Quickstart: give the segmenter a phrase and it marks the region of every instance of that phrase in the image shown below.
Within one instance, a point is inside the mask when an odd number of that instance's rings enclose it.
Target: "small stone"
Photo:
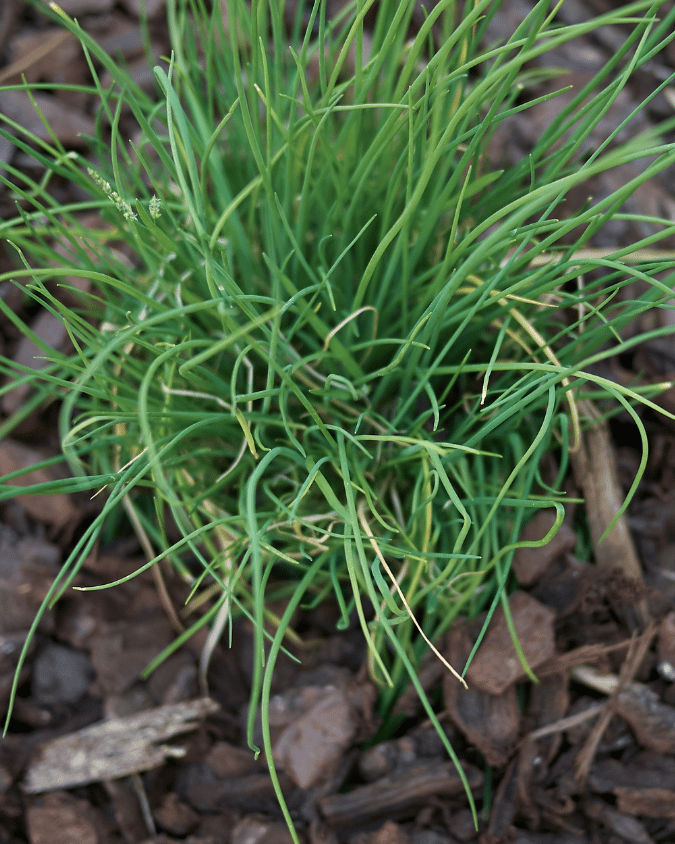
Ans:
[[[10,528],[0,525],[0,634],[19,633],[25,640],[25,633],[30,627],[58,571],[60,552],[57,547],[37,538],[28,538],[20,540]],[[53,611],[49,609],[42,619],[41,631],[49,631],[53,626]],[[8,640],[6,655],[15,654],[15,640]]]
[[[93,668],[86,655],[62,645],[49,643],[38,653],[33,666],[33,678],[32,689],[34,698],[41,704],[74,703],[87,693],[93,677]]]

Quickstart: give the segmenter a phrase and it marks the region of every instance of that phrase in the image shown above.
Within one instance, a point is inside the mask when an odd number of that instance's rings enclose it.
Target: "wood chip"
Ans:
[[[84,136],[92,136],[96,134],[96,127],[94,121],[77,109],[68,107],[55,97],[38,92],[29,97],[28,92],[7,89],[0,92],[0,106],[5,116],[17,122],[28,132],[36,136],[39,140],[51,142],[51,131],[63,145],[69,147],[74,146],[79,148],[85,145]]]
[[[183,755],[184,751],[179,748],[158,743],[177,735],[196,729],[199,719],[218,710],[219,705],[208,697],[160,707],[127,717],[111,719],[54,740],[42,746],[40,753],[29,765],[22,788],[25,793],[36,793],[70,788],[98,781],[118,778],[157,767],[167,759]]]
[[[79,43],[73,34],[58,27],[53,27],[46,30],[30,31],[14,37],[11,44],[11,63],[0,72],[0,85],[21,84],[23,76],[28,83],[33,84],[45,78],[55,82],[53,72],[66,65],[72,66],[84,57]]]
[[[619,811],[628,814],[638,814],[646,817],[670,819],[675,819],[675,792],[662,788],[638,788],[618,787],[614,789],[614,793],[617,798],[617,804]]]
[[[659,672],[663,678],[671,681],[675,679],[675,612],[670,612],[662,620],[659,626],[657,651],[659,663]]]
[[[356,825],[379,817],[394,818],[407,815],[411,808],[422,806],[433,796],[440,797],[463,793],[464,787],[452,763],[434,763],[427,765],[415,766],[370,784],[355,788],[348,793],[331,795],[319,800],[319,806],[324,817],[331,826]],[[482,775],[476,769],[466,768],[466,776],[472,790],[482,786]]]
[[[620,839],[635,844],[654,844],[653,840],[648,834],[644,826],[635,818],[617,811],[599,800],[588,800],[585,804],[586,813],[591,817],[599,821],[612,833]],[[615,841],[615,836],[609,839]]]
[[[45,310],[40,312],[30,325],[31,331],[58,353],[70,353],[72,346],[65,323],[59,316]],[[28,367],[36,371],[46,367],[49,363],[45,351],[27,334],[20,337],[13,358],[14,362],[21,367]],[[21,406],[34,391],[34,386],[28,383],[22,383],[5,393],[0,400],[4,413],[8,416],[18,410]],[[16,379],[16,375],[10,375],[6,380],[7,385]]]
[[[586,415],[596,418],[595,425],[583,433],[581,447],[570,456],[577,482],[582,487],[586,504],[586,510],[596,561],[600,565],[612,568],[620,568],[625,575],[643,584],[642,569],[628,525],[625,513],[618,519],[604,540],[599,542],[605,530],[615,517],[623,503],[624,496],[619,482],[617,466],[607,423],[601,420],[590,402],[584,401],[582,406]],[[646,600],[642,599],[634,609],[642,626],[646,626],[649,616]]]
[[[499,607],[482,642],[466,672],[466,679],[470,687],[474,686],[489,695],[500,695],[525,678],[526,674],[515,648],[503,610]],[[515,631],[528,665],[533,670],[553,656],[555,648],[554,624],[555,612],[523,591],[516,591],[509,598],[509,605]]]
[[[444,677],[443,684],[444,701],[448,717],[467,739],[479,749],[488,764],[501,768],[507,763],[518,739],[520,715],[515,685],[511,685],[499,695],[489,694],[473,685],[464,690],[449,674]],[[456,628],[449,632],[445,654],[451,664],[462,665],[466,662],[471,646],[471,637],[465,628]]]
[[[315,705],[301,715],[282,732],[274,746],[274,759],[299,788],[307,789],[330,778],[336,772],[345,752],[354,739],[358,731],[358,720],[345,689],[328,687],[322,690],[322,696]]]
[[[40,463],[53,455],[45,451],[27,446],[17,441],[6,439],[0,443],[0,477],[18,471],[26,469],[26,473],[6,482],[10,484],[27,487],[36,484],[52,482],[63,477],[60,466],[41,467]],[[80,511],[74,504],[69,494],[57,492],[38,496],[18,494],[16,498],[32,518],[41,523],[50,525],[56,533],[69,525],[74,525],[81,515]],[[33,466],[38,468],[28,471]]]
[[[576,536],[571,526],[564,522],[551,540],[543,547],[520,546],[515,549],[512,566],[513,571],[518,581],[521,586],[530,586],[541,579],[552,562],[567,552],[572,551],[576,544]],[[542,540],[554,526],[556,514],[552,509],[538,511],[532,519],[524,527],[521,531],[518,538],[519,542],[530,542]]]
[[[632,683],[612,701],[612,708],[629,723],[640,745],[658,753],[675,753],[675,708],[661,702],[656,693],[646,686],[638,683]]]

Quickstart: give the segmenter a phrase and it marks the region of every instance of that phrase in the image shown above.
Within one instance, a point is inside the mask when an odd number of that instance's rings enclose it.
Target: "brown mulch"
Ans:
[[[501,844],[648,844],[675,841],[675,428],[663,418],[645,414],[651,452],[646,474],[625,519],[590,565],[575,558],[574,507],[549,547],[520,550],[513,567],[520,588],[509,596],[512,616],[537,684],[524,677],[502,614],[497,614],[467,674],[466,691],[430,655],[419,676],[442,712],[441,721],[463,767],[480,812],[476,831],[461,781],[414,695],[405,695],[396,706],[396,730],[383,742],[368,744],[381,725],[376,712],[376,691],[367,678],[362,637],[357,628],[338,633],[330,607],[303,612],[297,623],[304,640],[299,663],[280,657],[269,717],[282,788],[301,838],[309,844]],[[199,661],[205,634],[196,635],[143,681],[140,673],[176,635],[151,572],[113,589],[92,593],[72,591],[42,619],[21,677],[9,732],[0,746],[0,844],[170,844],[284,844],[290,841],[263,754],[257,761],[245,742],[252,636],[247,621],[235,621],[232,648],[218,644],[210,663],[207,690],[200,683]],[[53,496],[34,499],[22,496],[0,506],[0,703],[7,704],[14,667],[32,619],[93,506],[75,497]],[[76,44],[19,0],[0,2],[0,84],[19,80],[84,81],[87,73]],[[567,485],[571,497],[586,497],[591,539],[603,531],[607,512],[631,484],[640,457],[630,422],[619,415],[609,428],[599,426],[576,461]],[[140,83],[151,85],[137,21],[138,0],[61,0],[61,4],[115,56],[128,61]],[[30,465],[56,449],[52,408],[31,414],[9,440],[0,443],[0,475]],[[89,557],[74,582],[82,587],[106,583],[131,573],[146,562],[134,538],[110,541]],[[675,370],[675,354],[671,340],[645,344],[631,358],[612,363],[612,378],[667,380]],[[495,139],[495,156],[520,158],[559,105],[558,99],[509,120]],[[583,84],[615,49],[617,33],[608,28],[590,34],[582,50],[562,51],[546,60],[570,69],[574,85]],[[80,134],[93,132],[91,102],[45,95],[44,108],[67,146],[81,144]],[[615,124],[675,65],[675,47],[639,71],[606,120]],[[5,283],[0,293],[56,349],[68,339],[58,321],[30,305],[17,288]],[[675,182],[644,185],[631,209],[675,218]],[[439,647],[452,665],[463,666],[480,626],[451,628]],[[0,354],[35,367],[35,349],[4,319],[0,323]],[[161,0],[147,0],[155,56],[169,52]],[[621,223],[603,230],[598,246],[622,245],[644,235],[636,223]],[[560,13],[568,23],[602,11],[612,0],[565,1]],[[525,0],[508,0],[491,26],[512,31],[530,7]],[[27,123],[34,113],[21,96],[0,95],[0,110]],[[640,117],[639,129],[672,115],[672,102],[664,93]],[[32,167],[19,149],[0,140],[0,166]],[[165,569],[169,602],[180,613],[187,587]],[[19,387],[0,397],[3,419],[23,404],[29,393]],[[526,528],[529,540],[545,535],[551,524],[543,512]],[[614,172],[592,187],[601,193],[631,174]],[[0,216],[15,213],[8,191],[0,188]],[[675,409],[675,390],[659,399],[667,409]],[[0,250],[0,271],[12,267],[8,256]],[[56,185],[65,201],[68,186]]]

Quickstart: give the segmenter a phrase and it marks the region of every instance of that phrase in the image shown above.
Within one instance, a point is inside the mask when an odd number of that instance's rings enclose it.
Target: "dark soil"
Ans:
[[[509,597],[516,628],[539,683],[526,680],[502,618],[496,617],[469,670],[467,692],[431,656],[421,668],[422,683],[439,706],[444,727],[463,765],[481,817],[476,832],[461,780],[413,694],[403,696],[390,723],[381,723],[358,629],[337,633],[330,607],[305,613],[297,622],[304,644],[294,648],[302,663],[280,658],[270,716],[281,784],[299,834],[309,844],[500,844],[651,844],[675,839],[675,428],[666,419],[648,415],[651,459],[626,519],[620,544],[581,561],[573,507],[553,544],[521,553],[513,565],[519,588]],[[195,636],[143,681],[140,673],[175,636],[187,587],[163,568],[164,597],[151,571],[107,592],[72,591],[41,622],[24,668],[8,734],[0,747],[0,844],[100,844],[185,841],[194,844],[284,844],[291,840],[278,806],[266,762],[247,749],[245,733],[252,637],[248,622],[235,622],[232,647],[217,645],[203,689],[198,665],[206,634]],[[18,655],[36,611],[94,505],[77,497],[53,496],[36,499],[20,496],[0,507],[0,703],[6,704]],[[85,81],[87,69],[75,44],[19,0],[0,4],[0,81]],[[603,463],[595,462],[600,448],[588,443],[568,481],[570,497],[585,495],[591,539],[609,493],[623,497],[636,472],[640,453],[628,419],[619,418],[596,433],[606,445]],[[137,21],[138,0],[62,0],[61,4],[115,56],[128,60],[139,80],[151,85]],[[0,448],[0,475],[31,464],[57,449],[53,407],[33,412]],[[120,537],[101,545],[82,567],[74,585],[98,585],[131,573],[146,562],[134,538]],[[582,84],[607,60],[622,33],[605,27],[546,61],[570,70],[572,84]],[[643,345],[632,357],[613,362],[610,377],[665,381],[675,372],[675,346],[670,339]],[[524,155],[558,99],[509,120],[494,140],[494,156],[508,162]],[[640,70],[608,116],[603,135],[675,68],[675,47]],[[80,133],[93,133],[92,103],[73,97],[51,99],[50,112],[65,145],[81,145]],[[18,288],[5,283],[0,295],[56,348],[65,348],[66,334],[52,314],[35,309]],[[644,185],[630,209],[675,219],[674,180]],[[34,348],[4,318],[0,323],[0,354],[37,367]],[[463,666],[479,627],[452,628],[440,647],[452,665]],[[507,0],[493,23],[494,33],[512,31],[530,8],[526,0]],[[620,246],[645,235],[638,222],[608,226],[595,246]],[[147,0],[155,56],[169,52],[161,0]],[[566,0],[559,14],[568,22],[607,10],[612,0]],[[641,114],[636,130],[671,116],[674,101],[666,91]],[[34,112],[24,99],[1,94],[0,109],[25,124]],[[0,140],[0,166],[33,167],[19,149]],[[0,408],[7,417],[30,397],[19,387],[2,395]],[[601,194],[631,174],[614,172],[589,188]],[[546,514],[528,526],[529,539],[546,534]],[[15,213],[8,191],[0,187],[0,216]],[[675,409],[675,389],[659,398],[665,408]],[[70,200],[68,185],[56,185],[59,199]],[[11,267],[8,256],[0,251],[0,271]],[[608,478],[592,492],[592,478]],[[376,732],[386,740],[370,746]]]

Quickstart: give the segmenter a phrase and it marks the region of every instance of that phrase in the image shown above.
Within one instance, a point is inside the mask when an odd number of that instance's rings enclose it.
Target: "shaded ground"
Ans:
[[[455,844],[461,842],[536,844],[644,844],[675,841],[675,431],[666,419],[646,416],[651,452],[647,472],[619,534],[587,564],[572,529],[574,507],[553,546],[523,552],[513,566],[521,588],[510,599],[517,630],[540,683],[524,679],[503,620],[497,617],[468,673],[466,692],[431,657],[420,673],[423,684],[444,714],[442,722],[463,765],[482,817],[476,833],[462,784],[412,695],[399,701],[400,726],[389,740],[368,748],[367,741],[380,727],[374,708],[376,692],[367,679],[361,631],[335,632],[336,617],[326,607],[301,616],[294,627],[302,633],[301,666],[280,658],[270,716],[282,786],[299,831],[310,844]],[[252,635],[246,622],[236,622],[232,648],[217,647],[208,676],[209,703],[204,701],[199,666],[204,637],[192,639],[144,682],[138,675],[176,635],[166,610],[183,606],[186,586],[166,571],[167,596],[161,601],[151,572],[109,592],[71,592],[42,622],[23,675],[9,734],[0,747],[0,843],[91,844],[187,841],[193,844],[282,844],[289,841],[264,760],[255,761],[244,740]],[[78,498],[18,498],[0,509],[0,702],[6,703],[17,655],[37,609],[92,505]],[[0,6],[1,80],[85,81],[87,72],[74,43],[18,2]],[[609,431],[599,427],[568,480],[570,496],[583,494],[589,503],[590,543],[632,482],[640,456],[630,420],[617,417]],[[134,0],[63,0],[62,4],[114,55],[122,54],[150,84]],[[11,439],[0,443],[0,474],[12,471],[56,450],[53,407],[30,414]],[[97,549],[77,576],[76,585],[96,585],[128,575],[145,562],[134,539],[121,538]],[[675,347],[670,339],[647,345],[604,372],[617,380],[667,380],[675,370]],[[547,61],[571,70],[574,85],[582,84],[607,60],[622,33],[606,29]],[[91,102],[71,96],[42,102],[66,146],[80,144],[79,133],[93,133]],[[494,157],[520,158],[558,100],[510,120],[494,140]],[[597,137],[619,123],[675,66],[675,49],[639,71]],[[0,294],[57,348],[64,348],[66,333],[50,314],[34,310],[15,287],[3,285]],[[674,219],[673,180],[647,185],[632,201],[632,209]],[[5,319],[0,324],[1,353],[33,366],[35,351]],[[441,648],[452,665],[463,665],[477,630],[457,627],[446,636]],[[602,230],[595,247],[617,246],[646,235],[639,223],[621,223]],[[671,115],[675,98],[667,88],[637,120],[636,130]],[[168,52],[161,0],[148,2],[156,57]],[[512,0],[494,21],[495,32],[512,30],[530,7]],[[0,110],[26,124],[33,112],[21,95],[1,95]],[[560,15],[569,21],[603,10],[603,4],[565,1]],[[19,150],[0,140],[0,160],[21,168],[32,166]],[[2,396],[2,411],[7,416],[30,397],[17,388]],[[632,174],[615,172],[590,187],[599,196]],[[548,531],[545,513],[527,528],[536,539]],[[0,190],[0,213],[15,212],[5,189]],[[659,400],[675,410],[674,389]],[[60,199],[71,199],[68,185],[56,185]],[[11,267],[2,253],[1,270]]]

